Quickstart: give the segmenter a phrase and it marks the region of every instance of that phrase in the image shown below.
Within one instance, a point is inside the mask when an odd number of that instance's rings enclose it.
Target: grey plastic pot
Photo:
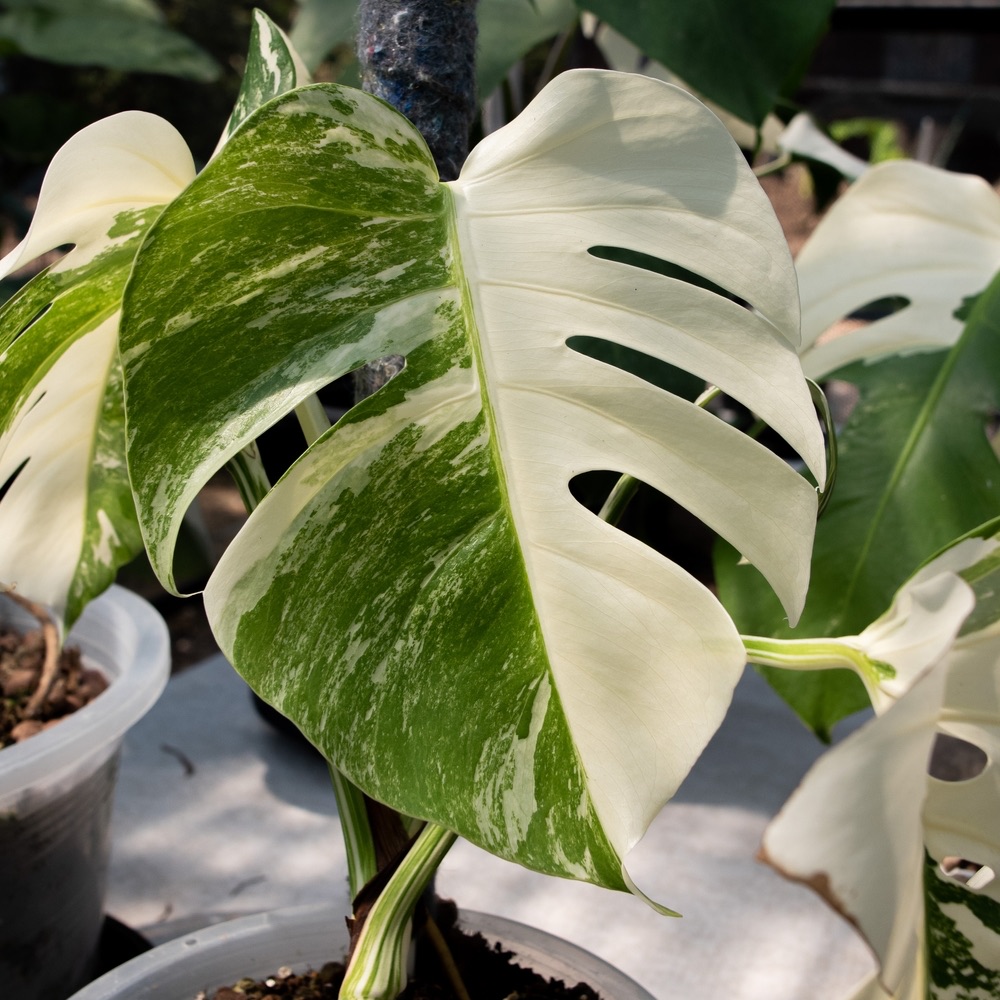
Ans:
[[[341,907],[323,904],[288,909],[231,920],[170,941],[116,968],[77,993],[71,1000],[188,1000],[245,977],[262,979],[285,965],[298,972],[343,957],[348,941]],[[605,1000],[653,1000],[652,996],[634,981],[599,958],[557,937],[500,917],[465,911],[459,916],[462,928],[481,932],[488,940],[497,941],[516,954],[518,964],[529,966],[546,977],[557,977],[571,984],[584,980],[597,990]]]
[[[102,924],[112,798],[121,741],[127,730],[154,704],[169,677],[169,636],[162,618],[146,601],[121,587],[113,587],[88,606],[68,636],[66,644],[79,646],[86,662],[104,672],[111,684],[98,698],[57,725],[0,752],[0,989],[4,1000],[63,1000],[90,978]],[[0,621],[23,628],[35,625],[31,616],[6,599],[0,602]]]

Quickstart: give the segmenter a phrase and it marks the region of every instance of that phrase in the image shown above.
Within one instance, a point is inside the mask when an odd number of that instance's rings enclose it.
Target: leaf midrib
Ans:
[[[845,611],[851,604],[860,582],[881,523],[886,515],[890,500],[895,493],[906,471],[906,466],[916,449],[920,439],[931,423],[931,415],[938,404],[957,365],[967,334],[963,334],[949,354],[937,375],[918,416],[896,461],[866,533],[846,589],[840,609],[840,621],[844,619]]]

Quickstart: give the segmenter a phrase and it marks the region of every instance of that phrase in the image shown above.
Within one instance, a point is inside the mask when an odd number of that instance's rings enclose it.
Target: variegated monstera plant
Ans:
[[[687,92],[644,75],[582,70],[557,76],[517,119],[477,145],[457,180],[442,184],[419,133],[386,104],[348,87],[312,84],[286,38],[259,14],[243,92],[218,150],[198,176],[181,137],[163,121],[136,111],[98,122],[74,137],[52,161],[29,234],[1,265],[5,273],[58,245],[74,247],[2,308],[0,577],[54,608],[66,626],[141,547],[168,588],[182,519],[205,482],[228,465],[253,513],[209,580],[205,604],[222,649],[259,695],[293,719],[331,762],[356,893],[377,873],[368,802],[387,804],[414,839],[360,930],[344,996],[392,996],[402,987],[406,923],[417,896],[456,834],[539,871],[634,891],[624,860],[719,725],[747,659],[769,668],[807,722],[824,732],[867,691],[879,718],[827,756],[769,833],[765,851],[778,867],[820,886],[861,927],[884,964],[870,996],[925,997],[960,940],[983,983],[1000,968],[996,884],[969,888],[934,873],[951,854],[999,871],[996,783],[981,795],[933,783],[925,764],[938,731],[994,750],[997,720],[997,525],[968,532],[999,510],[995,455],[983,430],[986,408],[997,407],[996,284],[953,320],[961,299],[979,294],[1000,264],[1000,210],[985,186],[909,164],[871,169],[831,213],[794,268],[777,220],[742,154],[718,119]],[[620,498],[638,480],[679,501],[743,558],[719,552],[720,599],[685,570],[614,526]],[[844,437],[841,482],[814,541],[819,494],[827,484],[825,441],[805,373],[826,379],[835,369],[862,389]],[[314,394],[332,380],[386,354],[406,357],[402,372],[330,427]],[[263,431],[294,410],[308,446],[279,482],[268,484],[253,448]],[[686,370],[707,387],[688,400],[610,362],[610,347]],[[754,413],[802,459],[790,464],[705,405],[719,389]],[[896,385],[899,411],[875,420],[881,460],[854,461],[874,446],[863,418],[887,411],[878,367],[845,364],[914,352]],[[818,337],[832,320],[896,295],[908,308],[828,347]],[[896,248],[857,244],[850,211],[866,221],[910,198]],[[599,514],[573,499],[572,480],[597,469],[622,476]],[[891,808],[874,809],[873,784],[905,826],[905,843],[884,829]],[[965,458],[963,484],[930,481]],[[905,521],[931,509],[941,510],[931,531]],[[946,250],[953,264],[946,283],[932,276]],[[852,667],[865,687],[845,685],[839,666]],[[784,634],[804,612],[805,636]]]

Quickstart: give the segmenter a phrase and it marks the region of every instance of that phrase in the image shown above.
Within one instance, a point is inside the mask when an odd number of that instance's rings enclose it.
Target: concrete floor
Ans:
[[[684,914],[682,921],[658,916],[636,898],[528,872],[459,841],[440,869],[437,890],[467,908],[507,916],[565,938],[612,962],[658,997],[691,1000],[839,1000],[874,967],[867,950],[851,929],[806,889],[786,882],[754,859],[762,831],[821,749],[757,675],[749,671],[737,690],[733,710],[678,795],[662,812],[629,863],[637,884],[651,896]],[[347,913],[346,868],[334,801],[323,761],[268,728],[253,709],[245,685],[219,656],[173,677],[162,699],[126,738],[114,816],[108,911],[159,943],[209,923],[237,915],[316,901],[341,900]]]

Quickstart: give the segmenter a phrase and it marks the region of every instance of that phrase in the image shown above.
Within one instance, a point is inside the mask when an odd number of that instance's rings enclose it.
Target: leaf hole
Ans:
[[[0,487],[0,503],[4,499],[31,459],[26,457],[17,467]]]
[[[824,383],[823,389],[829,404],[834,424],[838,429],[842,429],[847,423],[860,399],[860,391],[856,385],[847,381],[832,379]]]
[[[989,413],[985,422],[985,431],[987,439],[995,448],[1000,442],[1000,410],[994,410]]]
[[[871,323],[885,318],[899,312],[911,304],[911,300],[907,297],[899,295],[892,295],[873,300],[859,307],[843,318],[847,321],[856,321]]]
[[[705,390],[705,381],[696,375],[639,351],[602,338],[586,336],[574,336],[567,338],[566,345],[578,353],[613,366],[684,399],[693,401]]]
[[[817,339],[816,343],[820,345],[897,313],[911,304],[911,300],[904,296],[895,295],[883,297],[866,303],[831,324]]]
[[[257,438],[257,446],[270,482],[275,483],[306,450],[306,440],[297,416],[292,412],[283,416]],[[349,373],[323,387],[316,393],[330,421],[334,422],[348,410],[353,403],[353,380],[356,373]]]
[[[958,782],[970,780],[980,775],[989,763],[988,755],[979,747],[967,741],[939,731],[936,735],[928,766],[928,774],[939,780],[949,782]]]
[[[725,393],[721,393],[705,407],[727,423],[753,438],[801,473],[805,471],[804,464],[798,454],[779,433],[759,419],[754,413],[737,400]]]
[[[675,279],[712,292],[748,309],[750,305],[739,296],[719,285],[704,275],[671,261],[625,248],[609,246],[593,246],[588,249],[589,254],[597,258],[627,265]]]
[[[712,579],[712,547],[716,534],[686,508],[646,483],[639,482],[635,494],[614,526],[672,561],[703,583]],[[597,516],[620,479],[621,473],[609,470],[581,472],[569,482],[570,492],[581,505]]]
[[[994,870],[988,866],[956,856],[950,856],[942,859],[939,867],[941,872],[947,877],[973,890],[979,890],[990,884],[996,877]]]

